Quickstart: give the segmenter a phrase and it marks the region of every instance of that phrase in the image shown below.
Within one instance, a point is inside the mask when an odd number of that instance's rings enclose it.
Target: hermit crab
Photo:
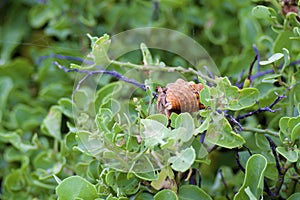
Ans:
[[[157,87],[158,97],[156,107],[157,105],[157,108],[158,112],[164,114],[169,118],[172,112],[178,113],[187,112],[195,112],[201,109],[205,108],[203,104],[200,103],[199,96],[200,91],[205,87],[201,84],[202,83],[196,84],[193,82],[188,82],[182,79],[177,79],[176,82],[167,84],[165,88]]]

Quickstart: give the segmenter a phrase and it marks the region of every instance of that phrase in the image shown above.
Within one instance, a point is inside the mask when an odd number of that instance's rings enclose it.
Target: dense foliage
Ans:
[[[18,0],[0,2],[0,40],[0,158],[1,198],[6,199],[165,199],[300,199],[300,165],[299,161],[300,147],[300,28],[299,4],[296,0],[260,1],[218,0],[214,1],[200,0],[122,1]],[[147,42],[141,43],[139,49],[115,58],[109,53],[109,46],[115,34],[131,29],[151,26],[172,29],[186,34],[202,45],[218,66],[219,76],[193,70],[187,60],[173,53],[147,48]],[[198,81],[205,86],[200,93],[200,101],[206,108],[196,113],[172,114],[169,119],[155,110],[155,88],[159,85],[163,87],[170,82],[174,82],[178,77]],[[177,43],[176,37],[169,37],[170,46]]]

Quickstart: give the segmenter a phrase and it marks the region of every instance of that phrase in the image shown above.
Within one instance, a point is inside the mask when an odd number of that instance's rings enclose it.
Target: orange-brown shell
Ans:
[[[199,98],[199,92],[205,87],[201,84],[196,84],[192,82],[187,82],[182,79],[178,79],[175,83],[171,83],[167,84],[166,88],[162,89],[163,88],[158,88],[159,96],[158,94],[157,108],[159,112],[165,114],[169,117],[172,111],[173,112],[179,113],[184,112],[194,112],[204,108],[204,106],[200,103]]]

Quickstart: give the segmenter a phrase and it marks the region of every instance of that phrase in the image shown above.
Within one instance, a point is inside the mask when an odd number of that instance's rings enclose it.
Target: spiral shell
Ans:
[[[175,83],[171,83],[167,84],[166,88],[162,88],[158,87],[158,93],[157,108],[158,112],[167,115],[168,117],[170,116],[172,112],[178,113],[185,112],[194,112],[204,108],[204,105],[200,103],[199,96],[199,92],[205,87],[201,84],[196,84],[192,82],[187,82],[182,79],[178,79]]]

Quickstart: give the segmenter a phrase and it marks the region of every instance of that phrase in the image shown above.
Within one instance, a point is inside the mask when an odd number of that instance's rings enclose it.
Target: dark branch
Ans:
[[[245,148],[251,157],[253,155],[249,148],[244,145],[243,144],[243,148]]]
[[[257,60],[257,56],[258,58],[257,54],[254,59],[250,64],[250,66],[247,78],[250,82],[251,84],[251,77],[254,65]]]
[[[256,45],[254,44],[253,43],[253,48],[255,52],[257,61],[257,70],[259,73],[260,69],[260,62],[259,64],[260,60],[260,55]]]
[[[273,74],[274,72],[274,70],[270,69],[269,70],[265,70],[265,71],[258,72],[254,75],[252,77],[252,81],[257,78],[263,76],[267,74]],[[296,60],[298,61],[291,62],[289,65],[290,66],[294,66],[300,64],[300,60]],[[282,69],[283,65],[282,63],[278,68],[278,69]]]
[[[236,147],[235,152],[235,159],[237,164],[241,171],[245,173],[245,169],[240,162],[239,157],[238,147],[237,149]]]
[[[221,178],[223,184],[225,189],[225,193],[226,199],[230,200],[229,195],[228,197],[228,193],[229,189],[228,191],[228,186],[223,175],[222,169],[219,170],[219,171]]]
[[[54,54],[49,54],[51,55],[41,56],[38,60],[38,64],[39,64],[44,60],[50,58],[54,58],[68,60],[78,61],[79,62],[90,65],[93,65],[94,63],[95,62],[91,61],[77,57],[64,55]]]
[[[272,153],[275,159],[277,171],[278,171],[278,175],[282,175],[282,171],[280,165],[278,157],[276,150],[276,145],[272,139],[271,137],[266,134],[265,135],[265,136],[268,141],[269,142]]]
[[[64,66],[61,65],[57,62],[53,62],[55,65],[66,72],[75,72],[85,74],[87,75],[79,81],[74,92],[74,93],[79,89],[81,85],[86,79],[92,75],[101,74],[106,74],[116,78],[120,80],[134,85],[142,89],[142,90],[146,91],[146,87],[145,85],[138,82],[133,79],[130,79],[115,71],[113,71],[102,69],[101,65],[100,67],[99,65],[98,70],[93,71],[77,69],[68,69]]]
[[[229,118],[230,121],[234,124],[238,126],[240,132],[241,130],[242,132],[242,128],[243,130],[241,123],[240,125],[239,121],[236,120],[233,116],[226,113],[225,112],[225,117]]]
[[[271,112],[273,113],[279,110],[280,110],[280,108],[274,109],[272,109],[276,104],[284,98],[286,98],[286,96],[284,95],[279,95],[276,93],[274,93],[278,96],[277,97],[274,101],[275,102],[271,103],[269,106],[265,107],[256,109],[258,110],[252,111],[243,115],[239,115],[236,119],[236,121],[238,121],[242,119],[244,119],[250,116],[263,112]]]
[[[242,69],[242,72],[240,74],[236,83],[236,86],[241,89],[243,87],[243,83],[241,83],[242,78],[245,72],[245,69]]]
[[[201,134],[200,138],[200,142],[203,144],[205,139],[206,133],[206,131],[205,131]]]

